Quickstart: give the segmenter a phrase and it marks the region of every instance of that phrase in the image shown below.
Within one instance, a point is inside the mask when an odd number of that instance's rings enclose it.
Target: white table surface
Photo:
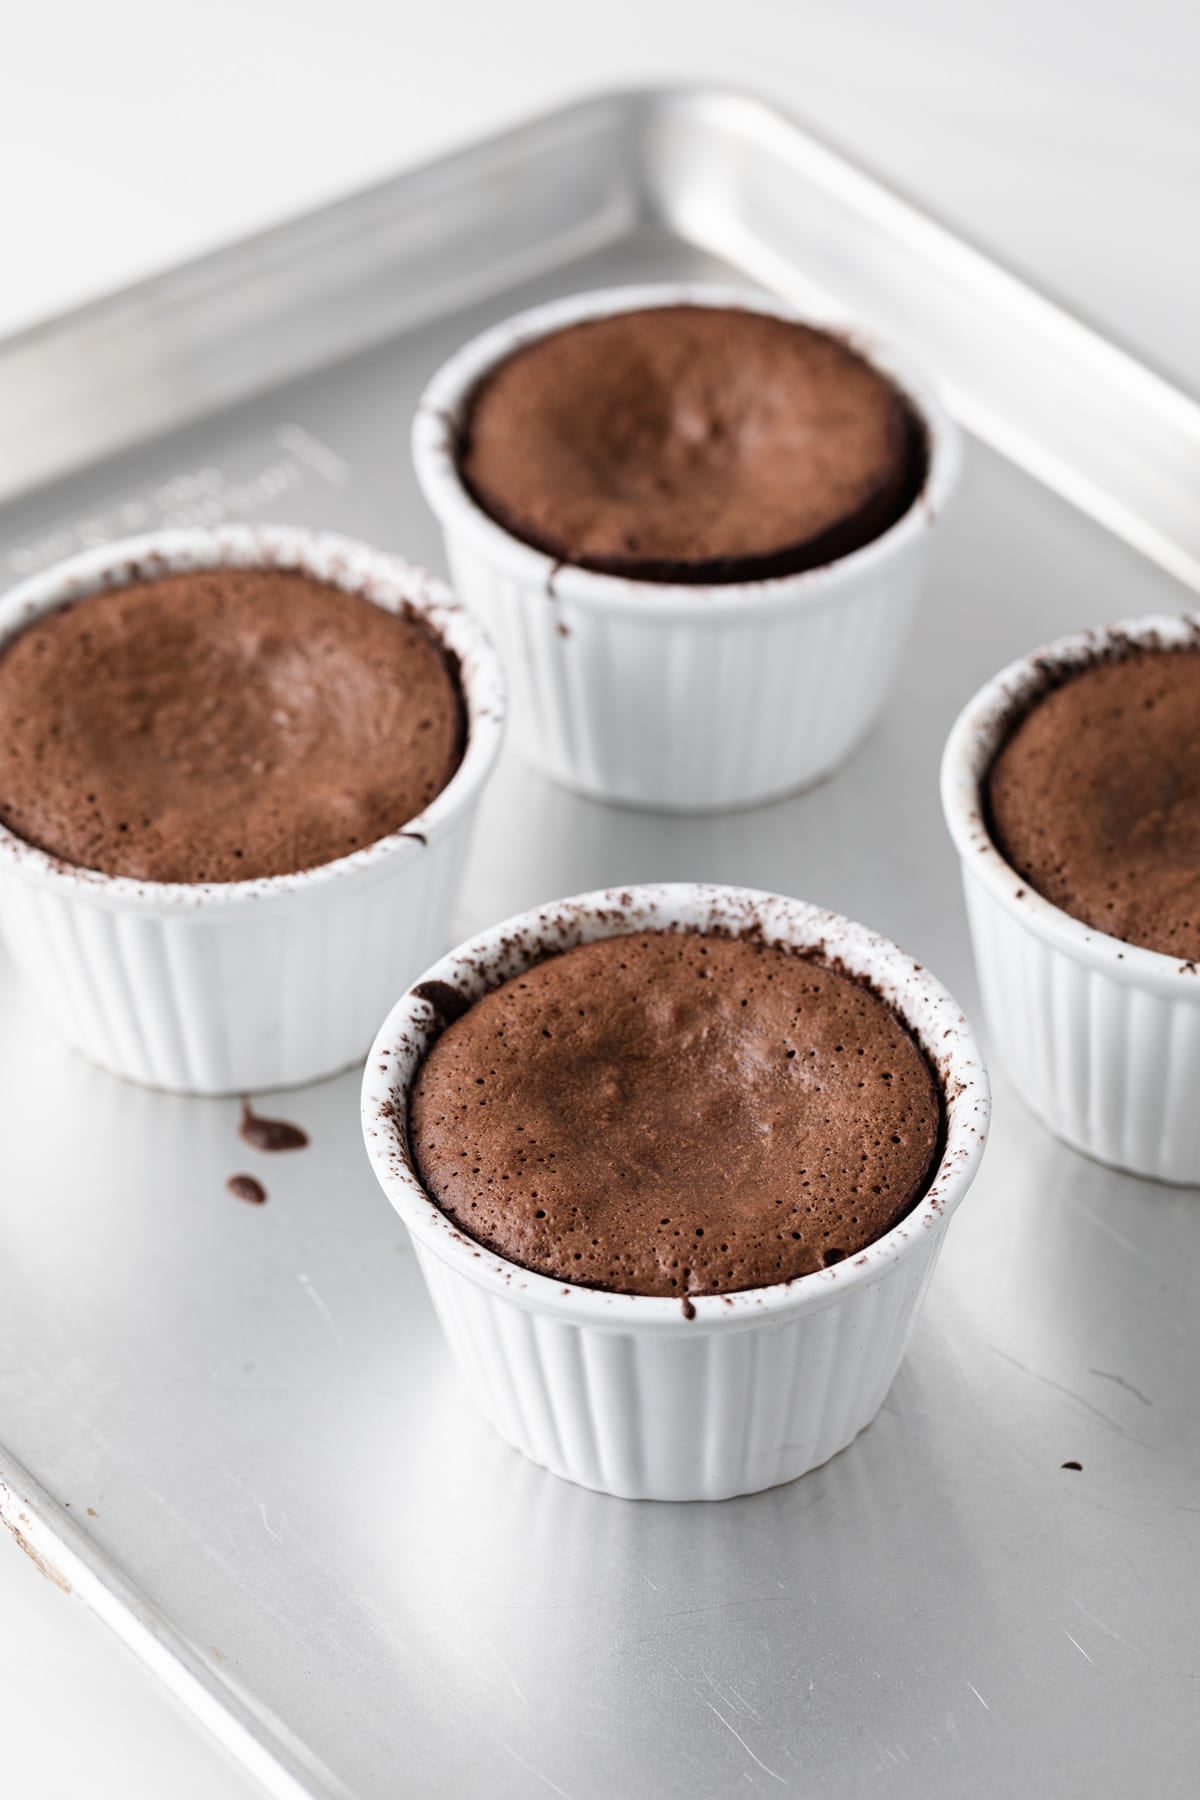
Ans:
[[[8,331],[587,89],[619,83],[703,79],[754,87],[781,102],[1199,392],[1200,120],[1193,93],[1200,60],[1200,10],[1193,1],[1013,0],[1004,8],[956,0],[610,0],[592,8],[557,0],[409,0],[175,0],[122,0],[116,9],[77,0],[14,0],[4,19],[4,101],[0,114],[0,332]],[[258,1791],[87,1612],[47,1582],[6,1538],[0,1545],[0,1611],[6,1655],[0,1694],[0,1787],[16,1799],[239,1800]]]

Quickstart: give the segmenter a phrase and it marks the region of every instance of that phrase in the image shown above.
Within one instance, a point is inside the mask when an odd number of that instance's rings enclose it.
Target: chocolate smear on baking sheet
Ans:
[[[302,1128],[287,1121],[263,1117],[254,1112],[248,1099],[243,1098],[239,1135],[249,1145],[266,1153],[300,1149],[309,1145],[308,1135]]]
[[[247,1174],[234,1174],[227,1179],[226,1188],[232,1196],[250,1204],[261,1205],[267,1200],[266,1188],[254,1177]]]

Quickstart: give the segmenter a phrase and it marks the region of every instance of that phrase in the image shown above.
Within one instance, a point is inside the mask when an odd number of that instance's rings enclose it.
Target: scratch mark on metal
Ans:
[[[444,1696],[468,1715],[472,1720],[505,1754],[535,1777],[562,1800],[571,1800],[571,1796],[537,1765],[522,1755],[479,1713],[473,1708],[451,1684],[437,1675],[428,1664],[386,1621],[378,1607],[364,1595],[357,1595],[359,1604],[372,1620],[376,1629],[414,1662],[421,1673]]]
[[[1094,1660],[1083,1647],[1064,1626],[1063,1629],[1065,1634],[1069,1640],[1090,1665]]]
[[[265,1503],[259,1496],[228,1467],[222,1467],[222,1472],[226,1478],[255,1504],[259,1512],[263,1526],[267,1533],[278,1541],[281,1535],[270,1524]]]
[[[478,1641],[495,1662],[515,1694],[523,1705],[528,1705],[528,1697],[519,1685],[493,1643],[481,1632],[477,1631],[476,1636]]]
[[[1066,1595],[1072,1604],[1092,1623],[1136,1654],[1146,1654],[1088,1609],[1074,1596]]]
[[[344,1341],[331,1312],[327,1304],[307,1275],[303,1273],[298,1273],[297,1279],[305,1293],[309,1296],[341,1347],[345,1348]]]
[[[985,1710],[990,1712],[990,1706],[973,1683],[968,1680],[966,1684],[980,1704]]]
[[[1145,1405],[1151,1407],[1156,1403],[1152,1400],[1132,1383],[1118,1373],[1111,1373],[1098,1368],[1090,1368],[1089,1372],[1094,1375],[1117,1385],[1132,1395]]]
[[[993,1352],[1032,1379],[1074,1400],[1111,1428],[1125,1436],[1124,1426],[1070,1388],[1024,1363],[996,1345],[990,1345]]]
[[[731,1700],[730,1696],[722,1690],[706,1666],[701,1662],[700,1667],[704,1679],[723,1704],[735,1708],[735,1702]]]
[[[1185,1274],[1147,1252],[1144,1247],[1132,1239],[1127,1237],[1105,1220],[1091,1211],[1077,1199],[1066,1193],[1062,1197],[1065,1203],[1091,1226],[1113,1240],[1125,1251],[1154,1270],[1157,1274],[1188,1289],[1192,1284]]]
[[[1147,1518],[1144,1514],[1140,1514],[1116,1507],[1094,1495],[1085,1493],[1080,1496],[1087,1505],[1104,1511],[1115,1517],[1135,1524],[1140,1530],[1151,1529],[1189,1549],[1194,1549],[1194,1535],[1186,1536],[1171,1530],[1160,1521]],[[1145,1579],[1135,1570],[1140,1584],[1145,1587]],[[1176,1502],[1176,1510],[1197,1510],[1179,1507]]]
[[[760,1720],[761,1716],[757,1711],[741,1694],[736,1688],[731,1685],[730,1693],[743,1710],[756,1720]],[[810,1692],[812,1685],[810,1681]]]
[[[1167,1462],[1169,1466],[1175,1467],[1179,1466],[1174,1459],[1154,1443],[1142,1438],[1079,1394],[1074,1390],[1030,1367],[996,1345],[992,1343],[989,1348],[1000,1357],[1034,1380],[1072,1399],[1119,1436]]]
[[[784,1776],[769,1768],[740,1735],[732,1724],[710,1700],[705,1703],[741,1746],[758,1768],[781,1785],[790,1785]]]

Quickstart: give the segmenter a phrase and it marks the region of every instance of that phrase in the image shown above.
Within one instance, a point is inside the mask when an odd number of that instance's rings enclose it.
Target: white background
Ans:
[[[620,83],[701,78],[766,92],[1200,393],[1200,7],[1192,0],[992,0],[598,0],[324,0],[111,0],[28,0],[19,15],[12,0],[0,12],[0,333],[5,333],[585,90]],[[46,1582],[6,1539],[0,1546],[0,1625],[5,1654],[0,1694],[0,1787],[15,1800],[235,1800],[256,1791],[85,1611]]]

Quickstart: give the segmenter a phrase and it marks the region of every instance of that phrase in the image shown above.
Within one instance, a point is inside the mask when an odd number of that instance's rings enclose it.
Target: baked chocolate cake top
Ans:
[[[932,1175],[942,1117],[938,1089],[919,1047],[892,1010],[860,983],[787,951],[744,940],[645,932],[603,940],[557,955],[492,991],[445,1029],[419,1069],[410,1100],[410,1143],[418,1175],[433,1198],[460,1228],[498,1254],[545,1275],[611,1290],[665,1296],[726,1292],[788,1280],[853,1255],[896,1223],[916,1203]]]
[[[390,834],[418,814],[449,780],[463,755],[465,713],[457,678],[444,650],[420,620],[391,614],[367,600],[289,570],[220,568],[168,576],[101,593],[38,619],[0,651],[0,821],[24,839],[72,865],[147,881],[224,882],[277,875],[317,866]]]
[[[994,762],[986,785],[992,832],[1003,855],[1034,890],[1084,923],[1130,943],[1189,960],[1200,959],[1200,652],[1142,650],[1087,668],[1042,698],[1019,724]]]
[[[640,579],[705,583],[755,579],[817,567],[878,537],[908,510],[922,487],[926,461],[923,429],[900,391],[841,338],[803,324],[743,309],[680,305],[628,312],[572,325],[517,350],[485,379],[470,404],[460,456],[460,472],[479,505],[510,532],[563,562]]]

